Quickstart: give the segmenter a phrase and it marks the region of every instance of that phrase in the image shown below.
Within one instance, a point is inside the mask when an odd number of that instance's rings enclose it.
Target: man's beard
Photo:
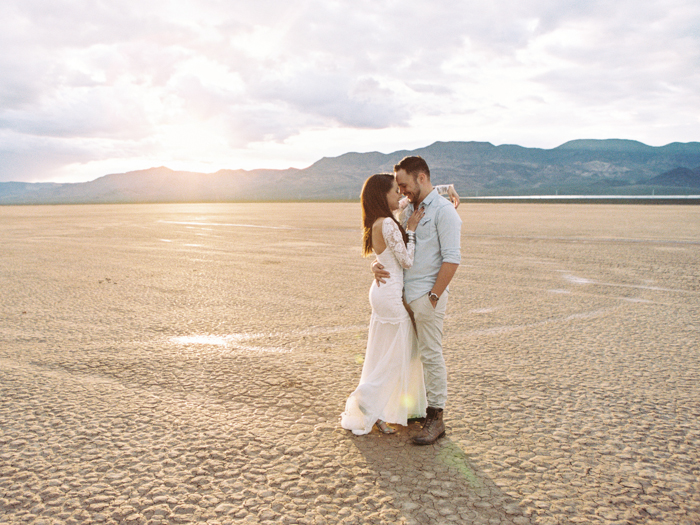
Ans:
[[[421,191],[419,187],[417,191],[418,192],[411,192],[412,194],[412,199],[409,199],[410,202],[414,204],[420,201],[421,193]]]

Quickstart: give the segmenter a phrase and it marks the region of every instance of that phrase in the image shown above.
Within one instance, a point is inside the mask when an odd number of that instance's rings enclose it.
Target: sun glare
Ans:
[[[244,91],[245,85],[239,73],[231,70],[228,66],[205,57],[196,57],[184,63],[179,64],[178,68],[180,76],[190,76],[197,79],[203,86],[219,88],[223,90],[229,95],[239,93]]]
[[[202,345],[225,346],[230,342],[224,337],[209,335],[194,335],[192,336],[186,336],[176,337],[172,339],[173,343],[184,345]]]
[[[273,33],[272,28],[266,27],[256,26],[252,32],[238,34],[231,37],[231,43],[234,47],[243,51],[251,57],[258,59],[265,58],[271,54],[277,49],[277,44],[278,36]]]

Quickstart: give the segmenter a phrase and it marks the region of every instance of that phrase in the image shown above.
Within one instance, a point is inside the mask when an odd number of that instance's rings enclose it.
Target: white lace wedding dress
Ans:
[[[345,410],[341,415],[341,426],[357,435],[368,434],[378,419],[406,426],[408,417],[424,417],[426,413],[426,398],[422,365],[415,342],[415,333],[409,316],[403,304],[403,268],[412,267],[415,246],[412,242],[405,246],[398,225],[390,218],[386,218],[381,226],[386,246],[385,250],[376,258],[390,273],[391,277],[378,287],[375,280],[370,288],[369,297],[372,308],[365,359],[359,385],[346,402]]]

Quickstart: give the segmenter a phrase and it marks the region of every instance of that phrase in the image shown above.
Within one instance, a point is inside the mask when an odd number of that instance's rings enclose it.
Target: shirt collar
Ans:
[[[434,200],[438,195],[434,187],[429,194],[425,197],[419,206],[428,207]]]

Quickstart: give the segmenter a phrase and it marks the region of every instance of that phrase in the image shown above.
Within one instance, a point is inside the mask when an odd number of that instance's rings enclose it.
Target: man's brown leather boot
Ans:
[[[428,407],[426,419],[421,431],[411,440],[418,445],[427,445],[432,444],[445,434],[445,426],[443,420],[443,409]]]

